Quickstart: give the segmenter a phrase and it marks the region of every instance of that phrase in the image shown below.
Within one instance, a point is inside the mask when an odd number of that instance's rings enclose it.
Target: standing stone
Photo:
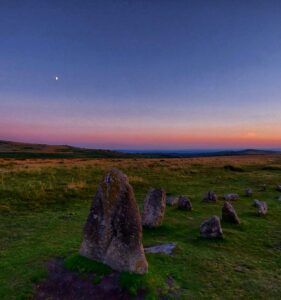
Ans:
[[[167,197],[166,204],[170,206],[174,206],[178,204],[178,197],[170,195],[168,196]]]
[[[212,191],[208,191],[205,195],[203,199],[203,202],[215,203],[218,199],[217,195]]]
[[[266,215],[267,214],[268,206],[267,208],[267,203],[262,201],[258,201],[257,204],[257,214],[260,216]]]
[[[246,190],[245,188],[245,196],[249,197],[253,195],[253,190],[251,188],[247,188]]]
[[[133,190],[128,181],[127,176],[117,169],[112,169],[103,179],[100,183],[94,197],[88,218],[84,227],[84,235],[80,250],[80,255],[99,261],[108,265],[118,271],[127,271],[142,274],[148,271],[148,264],[146,260],[142,243],[142,230],[140,214],[135,199]]]
[[[223,233],[219,217],[215,216],[214,216],[209,219],[203,222],[200,227],[200,234],[202,238],[223,238]]]
[[[166,205],[166,194],[164,190],[162,189],[151,188],[148,192],[146,197],[144,201],[144,208],[142,218],[142,225],[145,227],[153,228],[161,225],[164,218],[165,209]]]
[[[222,221],[235,224],[240,224],[240,221],[235,210],[231,204],[232,203],[226,202],[225,202],[222,208]]]
[[[240,199],[238,194],[232,193],[228,193],[230,194],[225,194],[224,197],[225,200],[228,201],[235,201]]]
[[[180,196],[178,200],[178,208],[182,210],[186,210],[191,211],[192,209],[192,204],[190,200],[189,201],[188,197]]]
[[[276,188],[277,191],[281,192],[281,185],[277,185]]]

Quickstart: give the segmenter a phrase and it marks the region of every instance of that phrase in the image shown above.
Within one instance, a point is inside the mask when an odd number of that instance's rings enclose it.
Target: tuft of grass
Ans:
[[[152,300],[157,299],[157,292],[155,286],[153,277],[148,273],[143,275],[127,272],[122,272],[120,275],[119,279],[119,283],[121,288],[126,290],[131,296],[135,296],[139,293],[145,293],[145,299],[148,300]]]
[[[65,268],[66,268],[71,271],[75,271],[81,273],[94,273],[99,276],[103,276],[111,273],[112,269],[108,266],[100,262],[78,255],[72,255],[65,259],[64,264]]]

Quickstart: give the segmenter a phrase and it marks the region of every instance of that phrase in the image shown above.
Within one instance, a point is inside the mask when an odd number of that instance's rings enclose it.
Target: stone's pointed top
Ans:
[[[145,199],[144,204],[144,208],[142,218],[142,223],[144,227],[152,228],[157,227],[161,225],[164,218],[164,216],[166,205],[166,194],[164,190],[163,189],[151,188],[148,192]]]
[[[235,224],[240,224],[240,221],[238,217],[236,212],[231,203],[227,202],[225,202],[222,209],[222,221]]]
[[[93,201],[87,221],[84,228],[84,236],[80,251],[81,255],[103,262],[118,271],[127,271],[141,274],[147,272],[148,266],[144,253],[142,242],[142,232],[141,219],[132,188],[129,183],[127,176],[117,169],[111,169],[104,177],[99,186]]]

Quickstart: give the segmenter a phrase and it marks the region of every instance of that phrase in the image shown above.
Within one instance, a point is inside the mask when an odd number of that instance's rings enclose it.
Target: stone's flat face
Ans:
[[[145,253],[163,253],[169,255],[171,255],[176,246],[176,244],[174,243],[169,243],[167,244],[156,245],[154,246],[144,248]]]
[[[176,196],[170,196],[172,195],[166,197],[166,204],[169,206],[174,206],[178,204],[178,199],[180,199]]]
[[[245,196],[248,196],[249,197],[253,195],[253,190],[251,188],[247,188],[246,190],[245,188]]]
[[[162,189],[151,188],[148,192],[146,197],[144,201],[144,206],[142,218],[142,223],[144,227],[147,227],[152,228],[157,227],[161,225],[164,218],[166,203],[166,194],[164,190]]]
[[[230,194],[225,194],[224,197],[225,200],[228,201],[235,201],[240,199],[238,198],[240,198],[238,194],[234,193],[228,193]]]
[[[191,211],[192,209],[192,205],[191,201],[187,198],[189,197],[180,196],[178,202],[178,209]]]
[[[212,191],[208,191],[204,196],[203,198],[203,202],[208,202],[213,203],[217,202],[218,198],[216,194]]]
[[[214,216],[209,219],[203,222],[200,227],[200,236],[203,238],[223,238],[223,232],[221,226],[220,220],[218,216]]]
[[[144,253],[142,242],[142,230],[140,214],[136,203],[132,187],[129,184],[127,176],[117,169],[112,169],[103,179],[99,185],[92,204],[88,218],[84,227],[84,235],[80,250],[80,255],[100,261],[108,265],[118,271],[128,271],[142,274],[148,271],[148,265]]]
[[[232,203],[226,202],[225,202],[222,209],[222,221],[235,224],[240,224],[240,221],[235,210],[231,204]]]

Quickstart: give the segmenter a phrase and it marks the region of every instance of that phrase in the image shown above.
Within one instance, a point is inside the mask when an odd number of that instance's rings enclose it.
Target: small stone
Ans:
[[[218,216],[212,216],[211,218],[203,222],[200,227],[200,236],[203,238],[223,238],[223,232],[221,226],[220,220]]]
[[[144,208],[142,218],[142,223],[144,227],[153,228],[157,227],[161,225],[164,218],[165,209],[166,205],[166,194],[164,190],[162,189],[151,188],[148,192],[144,202]]]
[[[190,200],[189,201],[188,197],[182,196],[180,196],[178,200],[178,208],[182,210],[186,210],[191,211],[192,209],[192,204]]]
[[[217,195],[212,191],[208,191],[205,195],[203,199],[203,202],[215,203],[218,199]]]
[[[235,201],[240,199],[239,195],[235,193],[228,193],[230,194],[225,194],[224,197],[225,200],[228,201]]]
[[[235,224],[240,224],[240,221],[235,210],[231,204],[232,203],[226,202],[225,202],[222,209],[222,221]]]
[[[247,188],[246,190],[245,188],[245,196],[249,197],[253,195],[253,190],[251,188]]]
[[[167,196],[166,200],[166,204],[170,206],[174,206],[178,204],[178,198],[179,197],[170,195],[168,196]]]
[[[163,253],[169,255],[171,255],[176,246],[176,244],[174,243],[167,243],[169,244],[154,245],[156,246],[146,247],[144,249],[145,253]]]
[[[277,185],[276,188],[277,191],[281,192],[281,185]]]
[[[84,227],[84,232],[83,239],[80,250],[81,255],[101,262],[106,264],[115,270],[132,272],[142,274],[148,271],[148,264],[146,260],[142,243],[142,230],[140,213],[135,199],[133,190],[128,180],[127,176],[117,169],[112,169],[103,179],[100,183],[93,200],[88,218]]]
[[[259,201],[258,203],[257,210],[257,214],[260,216],[266,215],[267,214],[268,206],[267,208],[267,203],[262,201]]]
[[[265,215],[267,212],[268,208],[266,202],[265,202],[255,199],[253,202],[253,206],[257,208],[257,214],[260,215]]]
[[[267,185],[266,184],[262,184],[261,186],[260,184],[260,191],[266,191]]]

